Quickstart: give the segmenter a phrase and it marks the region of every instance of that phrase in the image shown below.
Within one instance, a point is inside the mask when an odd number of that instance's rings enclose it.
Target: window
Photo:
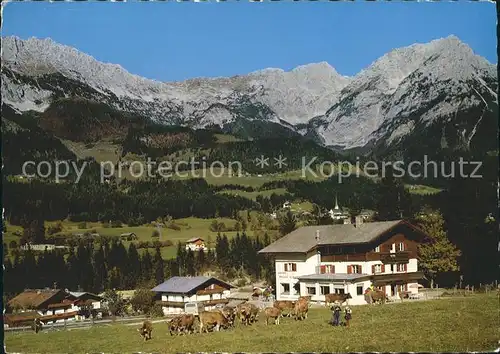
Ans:
[[[383,265],[381,264],[375,264],[377,265],[373,265],[373,271],[374,275],[376,273],[381,273],[383,272],[382,267],[383,269]]]
[[[374,251],[376,252],[380,252],[380,246],[376,246]]]
[[[320,293],[321,295],[325,295],[330,293],[330,287],[328,286],[320,286]]]
[[[407,264],[402,263],[398,263],[396,268],[397,270],[397,272],[406,272],[407,270]]]
[[[398,249],[399,251],[403,251],[405,250],[405,246],[404,242],[400,242],[398,246],[399,246]]]
[[[361,285],[359,286],[357,286],[357,295],[363,295],[363,286]]]
[[[316,288],[314,287],[307,287],[308,296],[309,295],[315,295],[316,293]]]
[[[391,252],[395,252],[396,250],[396,245],[393,243],[391,246]]]
[[[361,265],[350,265],[347,267],[348,272],[346,273],[351,274],[360,274],[362,273],[362,269]]]
[[[284,283],[281,284],[283,290],[282,294],[290,294],[290,284]]]
[[[331,274],[335,273],[335,266],[333,265],[323,265],[319,267],[319,270],[320,274]]]
[[[287,272],[295,272],[296,270],[296,263],[285,263],[284,266],[284,271]]]
[[[335,288],[334,291],[335,294],[345,294],[345,292],[343,288]]]

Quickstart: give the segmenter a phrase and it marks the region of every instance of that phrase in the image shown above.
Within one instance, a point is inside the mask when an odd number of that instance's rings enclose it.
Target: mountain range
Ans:
[[[392,50],[352,77],[342,76],[326,62],[304,65],[287,72],[280,69],[266,69],[248,74],[224,78],[199,78],[178,82],[160,82],[131,74],[119,65],[99,62],[91,56],[49,39],[2,37],[2,84],[1,89],[3,108],[21,114],[28,112],[50,117],[48,130],[59,118],[70,119],[64,113],[70,100],[73,110],[85,111],[84,106],[98,104],[127,116],[127,120],[146,120],[162,125],[209,129],[215,127],[229,133],[255,139],[267,134],[274,137],[276,133],[311,139],[323,146],[342,151],[360,151],[364,153],[405,155],[410,148],[424,146],[429,150],[470,150],[478,146],[487,150],[496,149],[497,142],[484,138],[496,132],[498,121],[498,81],[496,65],[475,54],[471,48],[454,36]]]

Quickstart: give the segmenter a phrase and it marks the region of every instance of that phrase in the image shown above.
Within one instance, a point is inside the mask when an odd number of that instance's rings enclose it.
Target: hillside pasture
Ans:
[[[77,353],[90,352],[284,352],[448,352],[491,351],[498,346],[497,341],[500,334],[498,324],[498,297],[493,293],[468,296],[371,306],[353,306],[353,315],[350,328],[329,326],[328,322],[332,313],[326,308],[310,308],[308,319],[299,322],[289,318],[282,318],[278,326],[271,324],[266,327],[262,312],[258,323],[248,327],[238,324],[235,329],[218,332],[180,336],[169,336],[166,323],[154,323],[152,340],[144,342],[136,331],[137,325],[118,324],[68,331],[52,331],[45,329],[37,334],[31,332],[5,333],[5,344],[8,352],[36,352],[40,353],[65,352]]]

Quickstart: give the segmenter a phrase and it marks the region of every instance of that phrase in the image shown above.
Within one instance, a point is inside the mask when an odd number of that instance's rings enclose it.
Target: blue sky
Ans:
[[[461,1],[457,3],[443,2],[434,3],[426,2],[395,3],[369,2],[294,2],[250,3],[243,1],[220,3],[151,3],[99,3],[33,2],[11,3],[4,8],[2,35],[15,35],[25,39],[33,36],[41,38],[49,37],[57,42],[72,46],[105,62],[118,63],[132,73],[162,81],[173,81],[196,77],[232,76],[270,67],[288,70],[307,63],[327,61],[342,75],[354,75],[391,49],[447,36],[453,34],[472,47],[475,52],[493,63],[497,63],[496,46],[496,12],[494,3],[478,3]]]

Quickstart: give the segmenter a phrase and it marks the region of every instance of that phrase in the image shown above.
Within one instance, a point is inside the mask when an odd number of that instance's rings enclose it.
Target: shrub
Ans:
[[[119,220],[115,220],[111,222],[111,227],[114,228],[121,228],[122,226],[122,222]]]
[[[53,235],[53,234],[61,232],[63,229],[62,223],[60,222],[59,222],[54,225],[48,227],[47,231],[48,235]]]
[[[168,224],[167,227],[168,228],[176,231],[180,231],[181,229],[182,228],[178,225],[172,222]]]
[[[78,225],[78,229],[86,229],[87,227],[87,223],[85,222],[80,222]]]
[[[156,238],[157,238],[161,235],[160,234],[158,230],[154,230],[152,233],[151,237]]]
[[[149,316],[152,317],[163,317],[164,315],[162,307],[160,304],[154,304],[150,309],[148,313]]]

